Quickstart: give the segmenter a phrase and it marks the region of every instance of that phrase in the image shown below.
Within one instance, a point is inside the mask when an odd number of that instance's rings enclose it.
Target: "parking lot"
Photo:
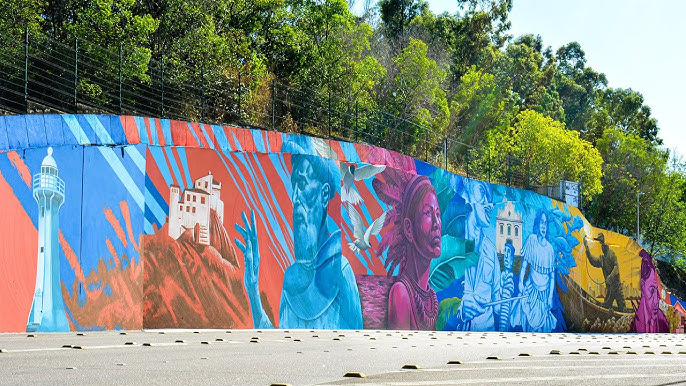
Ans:
[[[274,383],[298,384],[387,384],[398,385],[523,383],[530,384],[628,384],[662,385],[686,382],[686,336],[673,334],[559,334],[399,331],[232,330],[147,330],[74,333],[0,334],[0,384],[188,384],[249,384],[266,385]]]

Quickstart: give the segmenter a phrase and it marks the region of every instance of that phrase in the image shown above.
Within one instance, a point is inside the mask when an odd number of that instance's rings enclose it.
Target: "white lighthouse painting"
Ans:
[[[60,266],[60,249],[58,241],[59,229],[59,211],[65,199],[65,183],[59,176],[57,164],[52,155],[54,150],[50,146],[42,162],[40,172],[33,175],[32,181],[33,196],[38,206],[38,248],[36,282],[34,296],[26,329],[30,332],[39,331],[49,331],[54,332],[69,331],[69,326],[65,312],[64,302],[61,291]]]

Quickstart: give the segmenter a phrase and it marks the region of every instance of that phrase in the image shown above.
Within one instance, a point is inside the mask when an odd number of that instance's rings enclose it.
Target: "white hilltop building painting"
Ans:
[[[170,238],[177,239],[187,230],[192,229],[192,234],[195,242],[204,245],[210,245],[210,230],[211,210],[215,211],[218,217],[220,223],[223,223],[224,207],[224,203],[221,199],[221,183],[214,180],[211,171],[205,176],[196,180],[192,189],[186,189],[182,194],[178,185],[170,185],[169,226],[168,230]]]
[[[507,201],[504,207],[497,212],[496,225],[496,245],[497,253],[503,254],[504,250],[504,245],[509,241],[515,247],[514,255],[521,256],[522,240],[522,214],[516,211],[514,205],[511,201]]]

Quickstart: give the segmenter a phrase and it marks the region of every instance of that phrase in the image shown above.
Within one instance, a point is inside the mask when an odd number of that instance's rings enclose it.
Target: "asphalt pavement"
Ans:
[[[574,384],[667,385],[686,384],[686,335],[668,334],[611,334],[462,332],[314,330],[145,330],[74,333],[0,334],[0,384],[15,385],[119,384],[134,385],[219,384],[239,385],[302,384],[363,384],[408,385],[513,384],[540,385]]]

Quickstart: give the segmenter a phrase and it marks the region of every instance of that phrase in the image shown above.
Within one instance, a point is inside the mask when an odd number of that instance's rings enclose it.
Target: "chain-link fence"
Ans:
[[[68,43],[42,38],[32,38],[27,32],[22,39],[0,36],[0,114],[60,113],[104,113],[149,116],[217,124],[228,124],[297,133],[379,146],[414,157],[461,175],[503,185],[528,189],[560,199],[559,182],[563,175],[552,175],[547,168],[511,156],[493,155],[488,149],[471,146],[428,128],[381,110],[361,106],[350,98],[332,93],[317,92],[303,85],[294,85],[276,81],[258,84],[239,70],[232,74],[177,62],[147,59],[147,68],[141,69],[132,58],[140,58],[141,52],[122,46],[111,49],[75,39]]]

